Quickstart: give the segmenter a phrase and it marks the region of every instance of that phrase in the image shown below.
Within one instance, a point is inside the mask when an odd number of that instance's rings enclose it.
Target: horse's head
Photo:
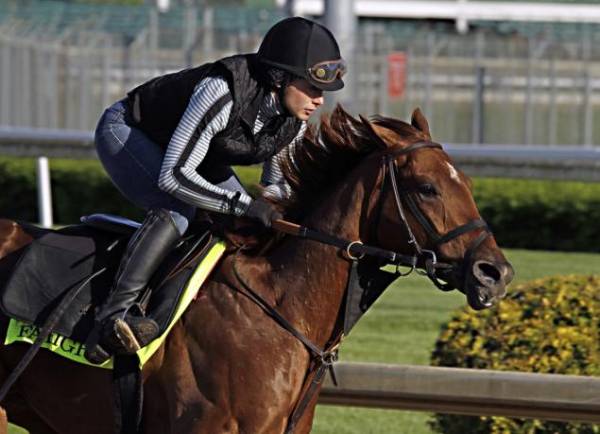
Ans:
[[[514,272],[479,213],[472,194],[470,179],[456,168],[441,146],[431,140],[428,123],[418,108],[412,115],[412,125],[394,119],[378,117],[371,121],[361,117],[362,125],[354,125],[355,130],[361,130],[378,143],[381,150],[371,155],[379,166],[379,176],[371,197],[368,215],[369,241],[385,248],[417,256],[419,267],[425,270],[434,283],[441,289],[446,290],[456,288],[465,293],[471,307],[478,310],[491,306],[506,295],[506,286],[512,279]]]
[[[355,119],[338,106],[329,117],[323,117],[319,128],[310,128],[301,145],[293,148],[284,166],[284,173],[293,191],[293,198],[286,210],[301,218],[303,210],[314,208],[318,202],[325,210],[332,206],[327,186],[335,186],[339,194],[337,201],[347,201],[346,205],[338,208],[357,215],[356,229],[362,242],[406,255],[402,262],[419,265],[439,288],[446,290],[456,288],[464,292],[473,309],[482,309],[490,306],[505,295],[507,285],[513,277],[513,270],[498,247],[485,222],[481,219],[472,195],[470,180],[454,166],[440,145],[432,141],[427,121],[418,109],[413,113],[412,124],[390,118],[376,117],[372,122],[364,118]],[[355,229],[347,225],[338,229],[351,232]],[[313,218],[320,219],[323,213],[317,209]]]

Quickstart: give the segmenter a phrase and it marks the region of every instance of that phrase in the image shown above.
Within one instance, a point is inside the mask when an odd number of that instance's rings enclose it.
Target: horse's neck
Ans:
[[[338,248],[313,241],[290,238],[287,242],[274,252],[269,259],[272,265],[272,277],[277,299],[278,309],[318,345],[323,346],[333,334],[340,309],[342,305],[351,264],[342,254]],[[348,182],[339,188],[304,222],[306,226],[321,232],[350,240],[359,240],[361,212],[364,208],[363,204],[367,197],[362,183],[357,179],[356,182]]]

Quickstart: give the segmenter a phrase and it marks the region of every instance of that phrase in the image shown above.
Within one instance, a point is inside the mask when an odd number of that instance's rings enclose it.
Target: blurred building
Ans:
[[[420,0],[354,0],[356,15],[361,18],[372,18],[402,20],[423,20],[446,21],[454,22],[459,32],[468,32],[470,22],[476,26],[482,22],[524,22],[533,23],[537,22],[550,23],[600,23],[600,14],[599,1],[558,0],[554,1],[519,1],[515,0],[501,1],[441,0],[436,1]],[[326,0],[293,0],[292,5],[293,13],[300,15],[321,16],[324,12]],[[277,0],[277,4],[281,6],[288,4],[288,0]]]
[[[600,144],[600,5],[584,4],[577,5],[505,2],[354,0],[360,18],[355,34],[356,64],[351,72],[356,80],[355,105],[362,114],[380,113],[406,118],[414,107],[420,106],[430,121],[435,137],[444,142],[473,143]],[[79,129],[92,129],[103,108],[124,95],[127,90],[153,76],[239,52],[254,51],[267,29],[284,15],[284,10],[260,1],[250,6],[203,6],[197,2],[172,2],[166,12],[160,12],[151,1],[140,5],[102,5],[43,0],[0,1],[0,124]],[[322,2],[293,0],[296,13],[318,18],[322,11]]]

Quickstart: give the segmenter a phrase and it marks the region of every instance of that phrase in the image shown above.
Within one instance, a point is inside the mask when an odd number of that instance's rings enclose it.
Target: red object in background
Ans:
[[[406,53],[402,52],[394,52],[387,55],[388,65],[388,96],[391,98],[400,98],[404,93],[406,78]]]

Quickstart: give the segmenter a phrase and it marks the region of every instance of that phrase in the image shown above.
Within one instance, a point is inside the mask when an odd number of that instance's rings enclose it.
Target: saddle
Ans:
[[[113,215],[95,214],[82,218],[82,223],[57,230],[50,230],[36,239],[25,248],[4,287],[0,289],[0,309],[9,317],[40,327],[44,326],[49,316],[60,303],[65,295],[75,289],[79,292],[51,331],[78,342],[84,342],[93,327],[96,311],[102,305],[110,290],[124,250],[131,236],[141,224]],[[185,238],[176,246],[151,279],[147,289],[136,305],[136,309],[158,322],[161,336],[171,323],[179,301],[188,281],[206,253],[218,240],[211,235],[208,224],[190,229],[191,235]]]

